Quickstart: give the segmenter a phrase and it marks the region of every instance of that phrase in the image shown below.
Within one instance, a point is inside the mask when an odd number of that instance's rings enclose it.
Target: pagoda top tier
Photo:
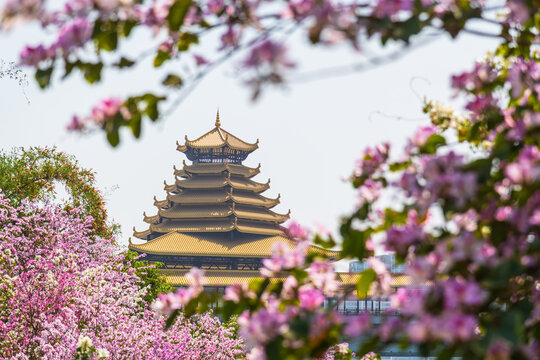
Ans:
[[[253,145],[242,140],[221,128],[221,124],[218,111],[216,117],[215,127],[195,140],[188,140],[187,135],[185,138],[185,145],[180,145],[177,141],[177,150],[184,153],[188,159],[196,163],[226,163],[241,164],[247,157],[250,153],[258,148],[258,140]]]

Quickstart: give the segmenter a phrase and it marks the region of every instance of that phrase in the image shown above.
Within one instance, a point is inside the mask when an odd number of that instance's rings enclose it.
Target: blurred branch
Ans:
[[[405,56],[411,51],[429,44],[439,38],[442,33],[438,33],[430,35],[425,35],[426,38],[418,41],[413,44],[406,45],[401,47],[397,50],[388,54],[369,57],[362,61],[362,62],[339,66],[329,67],[303,73],[291,78],[288,82],[295,83],[303,83],[321,80],[333,77],[345,76],[352,73],[364,71],[393,62]]]

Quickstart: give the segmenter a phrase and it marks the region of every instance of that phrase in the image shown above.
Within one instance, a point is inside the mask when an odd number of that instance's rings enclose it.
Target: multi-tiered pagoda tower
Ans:
[[[192,142],[186,138],[184,146],[177,143],[177,150],[185,154],[192,164],[184,164],[182,169],[174,168],[176,183],[169,185],[165,183],[166,199],[159,201],[155,198],[154,204],[157,208],[157,213],[151,217],[144,214],[144,221],[150,225],[147,230],[139,232],[134,230],[133,236],[146,242],[139,244],[129,243],[130,250],[147,254],[146,260],[164,262],[165,268],[164,273],[172,284],[181,285],[186,283],[184,275],[191,266],[207,269],[206,275],[210,282],[217,285],[225,285],[259,276],[258,270],[262,265],[262,259],[270,257],[273,244],[279,240],[292,248],[295,242],[283,232],[280,226],[290,215],[277,213],[270,210],[279,203],[279,196],[273,200],[262,195],[269,187],[270,180],[263,184],[251,179],[259,173],[260,167],[254,168],[247,167],[242,164],[249,154],[258,148],[258,141],[252,144],[245,142],[221,128],[218,112],[214,128]],[[313,246],[313,251],[325,251]]]

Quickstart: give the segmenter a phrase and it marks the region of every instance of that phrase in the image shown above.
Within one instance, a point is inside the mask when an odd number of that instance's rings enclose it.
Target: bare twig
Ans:
[[[0,79],[7,78],[17,81],[18,84],[21,88],[24,96],[28,103],[31,103],[26,93],[25,89],[29,84],[28,78],[26,73],[21,70],[14,62],[6,62],[0,59]]]

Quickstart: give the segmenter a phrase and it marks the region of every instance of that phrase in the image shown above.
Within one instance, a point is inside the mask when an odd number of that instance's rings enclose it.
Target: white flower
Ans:
[[[105,349],[98,349],[97,352],[97,359],[105,359],[109,357],[110,353]]]
[[[92,345],[92,341],[88,336],[84,336],[80,335],[78,341],[77,345],[77,349],[80,349],[80,352],[83,353],[87,353],[89,349]]]
[[[348,352],[348,343],[342,343],[337,345],[337,352],[340,354],[347,354]]]

